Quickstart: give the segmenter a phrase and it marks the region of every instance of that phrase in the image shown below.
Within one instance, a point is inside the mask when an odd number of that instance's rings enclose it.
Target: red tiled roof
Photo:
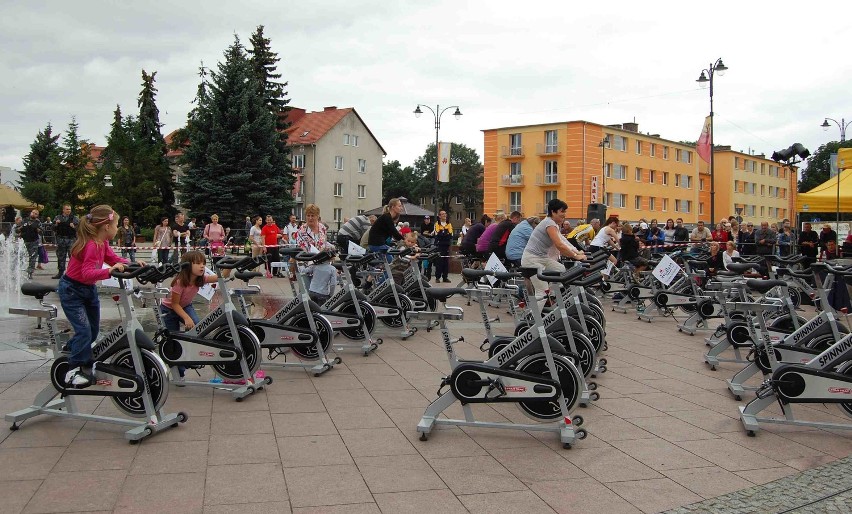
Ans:
[[[292,125],[285,131],[288,136],[288,146],[313,144],[320,140],[324,135],[342,120],[345,116],[351,112],[355,114],[382,150],[383,155],[388,155],[354,108],[339,108],[332,106],[317,112],[308,112],[300,108],[291,108],[284,114],[286,121]]]
[[[167,152],[166,157],[169,158],[181,156],[183,153],[181,148],[174,150],[170,148],[173,140],[178,130],[174,130],[167,135],[166,135],[164,139],[167,147]]]

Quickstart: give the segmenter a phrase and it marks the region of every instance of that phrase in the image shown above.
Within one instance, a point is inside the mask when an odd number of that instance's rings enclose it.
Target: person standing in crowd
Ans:
[[[428,247],[434,245],[434,229],[435,225],[430,215],[425,215],[419,231],[424,243],[429,243]],[[423,275],[426,280],[431,280],[432,272],[434,265],[430,260],[425,260],[423,263]]]
[[[136,246],[136,236],[129,219],[126,215],[122,220],[122,225],[118,228],[117,235],[118,245],[120,249],[122,257],[130,260],[128,261],[135,264]]]
[[[657,246],[665,244],[665,234],[663,230],[659,227],[656,219],[652,219],[648,230],[645,239],[646,244],[650,246]]]
[[[174,221],[170,226],[173,237],[173,242],[177,248],[175,250],[172,255],[172,262],[177,263],[182,249],[188,249],[190,234],[190,230],[186,222],[186,218],[184,213],[180,212],[176,214]]]
[[[782,222],[781,229],[777,235],[778,255],[784,257],[790,256],[792,252],[793,234],[789,223],[785,225]]]
[[[348,253],[349,244],[350,242],[357,246],[360,244],[360,241],[364,234],[372,225],[368,216],[361,214],[352,218],[341,226],[336,238],[336,243],[339,251],[344,254]]]
[[[832,229],[830,224],[824,224],[820,233],[819,238],[820,248],[822,252],[827,252],[828,248],[828,243],[833,241],[836,246],[837,240],[837,233]]]
[[[468,231],[472,225],[471,219],[469,218],[465,218],[464,225],[461,227],[458,242],[459,246],[460,246],[462,242]]]
[[[739,223],[735,220],[729,222],[730,229],[729,230],[730,235],[729,236],[729,240],[735,243],[738,241],[740,232],[740,227]]]
[[[725,243],[730,240],[731,235],[725,227],[725,222],[721,222],[717,224],[716,229],[712,233],[712,240],[721,243]]]
[[[435,279],[437,284],[443,276],[443,283],[449,283],[448,273],[449,269],[449,250],[452,243],[453,235],[453,227],[447,218],[447,214],[445,210],[439,211],[439,218],[435,225],[434,234],[434,244],[439,253],[436,264]]]
[[[251,217],[246,215],[245,220],[245,229],[247,236],[251,229],[254,223],[253,222]]]
[[[16,228],[17,234],[24,242],[28,257],[27,277],[31,280],[36,266],[39,254],[39,240],[42,230],[39,218],[39,210],[33,209],[30,213],[28,219]]]
[[[770,229],[768,221],[762,221],[760,227],[754,231],[754,240],[756,245],[755,254],[761,256],[772,255],[777,237],[777,235],[774,230]]]
[[[803,268],[809,268],[812,263],[816,262],[820,246],[819,236],[812,228],[812,224],[806,221],[803,225],[803,229],[799,237],[799,252],[807,259],[802,262]]]
[[[705,242],[713,239],[711,231],[705,227],[704,221],[698,221],[696,227],[690,234],[690,240],[693,242]]]
[[[508,218],[498,224],[490,239],[488,251],[495,253],[500,260],[506,260],[506,245],[510,234],[521,219],[521,213],[517,211],[513,211]],[[565,222],[563,222],[563,229],[565,226]],[[571,227],[569,222],[568,227]]]
[[[674,236],[676,227],[673,219],[669,218],[666,223],[662,230],[664,235],[664,241],[666,245],[674,243]]]
[[[272,215],[267,215],[265,224],[261,230],[266,248],[266,252],[268,256],[266,264],[266,278],[272,278],[273,263],[280,262],[279,242],[283,236],[280,229],[274,221]],[[279,269],[276,268],[275,277],[283,278]]]
[[[395,223],[398,219],[403,209],[402,202],[397,198],[392,198],[383,209],[383,214],[377,218],[376,222],[372,226],[369,232],[368,243],[368,249],[372,252],[386,254],[391,242],[402,240],[402,235],[395,229]],[[391,256],[387,255],[388,263],[392,260]]]
[[[157,250],[157,260],[159,264],[164,264],[169,261],[170,248],[173,238],[173,234],[169,225],[169,217],[163,217],[159,226],[155,227],[154,234],[154,241],[153,245]]]
[[[644,242],[647,238],[647,234],[650,228],[650,227],[645,218],[641,218],[639,223],[636,228],[631,227],[634,232],[633,236],[641,242]]]
[[[254,218],[254,224],[249,231],[249,239],[251,242],[251,247],[252,257],[256,257],[265,253],[266,249],[264,243],[264,239],[261,228],[263,218],[259,215]]]
[[[69,258],[71,248],[76,238],[76,228],[79,224],[79,219],[72,213],[70,204],[63,205],[62,214],[56,216],[53,221],[56,238],[56,252],[58,267],[58,273],[51,278],[56,279],[61,278],[65,271],[67,259]]]
[[[673,235],[673,243],[683,243],[688,241],[690,234],[688,230],[683,226],[683,219],[679,217],[676,221],[675,227]]]
[[[746,222],[745,227],[739,232],[738,247],[739,252],[743,256],[749,256],[756,255],[754,232],[754,224],[751,222]]]
[[[225,240],[230,230],[225,228],[219,223],[219,215],[214,213],[211,217],[211,221],[204,227],[203,236],[208,242],[211,257],[220,256],[225,255]]]
[[[576,260],[586,260],[586,254],[577,250],[560,234],[559,228],[564,219],[567,204],[560,199],[551,199],[547,206],[547,215],[534,229],[525,248],[521,261],[523,267],[533,267],[543,271],[552,271],[565,272],[565,267],[559,260],[560,255]],[[534,276],[530,279],[538,295],[542,295],[547,288],[545,283]]]
[[[16,216],[14,222],[10,228],[9,232],[8,237],[15,238],[19,238],[19,230],[23,224],[23,218],[20,216]]]
[[[516,266],[520,266],[522,256],[527,243],[534,229],[541,220],[537,216],[532,216],[520,222],[511,232],[507,240],[505,253],[507,261]]]

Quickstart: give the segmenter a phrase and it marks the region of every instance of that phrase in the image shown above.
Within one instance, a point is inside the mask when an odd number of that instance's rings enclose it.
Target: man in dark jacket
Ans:
[[[799,240],[798,241],[800,253],[807,259],[802,262],[803,268],[809,268],[812,263],[816,262],[817,255],[820,247],[819,236],[812,228],[812,224],[807,222],[803,224],[803,229],[799,236]]]
[[[683,218],[677,218],[674,232],[673,237],[674,242],[688,242],[690,234],[688,230],[683,225]]]
[[[17,234],[24,242],[28,256],[27,278],[31,279],[38,260],[39,237],[42,231],[41,227],[41,223],[39,219],[39,211],[35,209],[30,212],[29,217],[23,222],[21,226],[17,228]]]
[[[66,267],[66,262],[70,255],[70,250],[73,245],[76,238],[76,229],[79,223],[79,219],[72,213],[70,205],[63,205],[62,215],[57,215],[53,220],[56,237],[56,251],[58,267],[58,273],[51,278],[58,279],[63,275]]]

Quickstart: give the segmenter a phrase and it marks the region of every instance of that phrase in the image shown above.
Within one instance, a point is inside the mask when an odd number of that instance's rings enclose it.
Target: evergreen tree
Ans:
[[[48,182],[48,177],[61,167],[61,157],[58,142],[59,134],[53,134],[51,125],[49,122],[44,130],[38,132],[34,141],[30,146],[30,151],[23,159],[24,169],[19,182],[22,196],[35,203],[43,205],[47,208],[52,208],[55,202],[53,191]]]
[[[86,205],[85,198],[90,194],[88,190],[90,170],[93,166],[89,141],[79,138],[77,120],[73,117],[64,135],[60,153],[62,159],[61,166],[57,169],[50,172],[47,180],[55,194],[55,204],[69,204],[73,210]]]
[[[276,82],[283,74],[276,73],[277,64],[280,60],[277,53],[271,51],[271,40],[263,35],[264,26],[260,25],[250,39],[252,47],[246,51],[251,55],[250,60],[252,71],[258,86],[258,91],[264,99],[264,103],[272,114],[285,113],[290,100],[286,98],[287,94],[286,90],[287,82]],[[279,130],[287,129],[287,126],[278,126]],[[281,116],[279,120],[282,124],[285,118]]]
[[[130,170],[133,166],[133,142],[131,126],[134,122],[130,116],[126,120],[122,115],[121,108],[117,105],[114,113],[114,117],[107,140],[106,147],[101,155],[101,164],[97,172],[92,175],[90,188],[94,193],[95,203],[107,203],[122,215],[126,215],[136,222],[131,208],[130,197],[128,193],[130,188]],[[111,179],[112,187],[105,187],[104,183],[108,175]]]
[[[224,223],[232,223],[249,214],[271,214],[280,218],[288,212],[292,202],[290,194],[292,179],[276,127],[276,116],[269,111],[261,95],[249,61],[239,38],[235,36],[234,43],[225,51],[225,61],[219,63],[215,72],[210,71],[210,82],[206,82],[206,75],[202,71],[202,81],[196,97],[196,106],[190,114],[185,134],[188,145],[184,151],[183,162],[187,166],[181,186],[182,203],[196,216],[205,216],[217,211]]]
[[[462,144],[452,143],[451,149],[450,170],[449,182],[438,182],[438,205],[441,209],[449,210],[451,198],[458,195],[463,202],[465,210],[473,210],[483,202],[483,167],[478,155],[475,150]],[[414,175],[422,177],[413,190],[415,198],[435,196],[436,160],[437,156],[435,143],[431,143],[422,156],[415,160],[414,167]]]

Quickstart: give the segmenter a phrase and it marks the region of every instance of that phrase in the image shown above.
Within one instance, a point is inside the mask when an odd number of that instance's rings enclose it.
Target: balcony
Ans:
[[[503,175],[501,178],[501,185],[507,187],[523,187],[524,183],[523,176],[522,174],[511,174],[509,175]]]
[[[523,145],[514,147],[501,146],[501,157],[509,159],[522,158],[524,157],[524,149]]]
[[[559,176],[558,174],[540,174],[536,176],[536,184],[539,186],[556,186],[560,185]]]
[[[537,143],[536,146],[536,154],[539,156],[552,156],[561,154],[558,144],[556,145]]]
[[[524,213],[522,204],[501,204],[498,212],[502,212],[508,217],[512,212],[517,211],[521,213]]]

